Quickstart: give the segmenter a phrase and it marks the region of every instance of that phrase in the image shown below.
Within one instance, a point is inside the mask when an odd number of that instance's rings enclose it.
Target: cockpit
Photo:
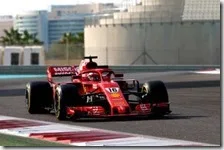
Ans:
[[[114,75],[113,71],[93,71],[95,70],[91,71],[83,72],[81,75],[81,80],[84,81],[98,81],[96,82],[102,81],[106,81],[110,82],[113,77],[114,79]]]

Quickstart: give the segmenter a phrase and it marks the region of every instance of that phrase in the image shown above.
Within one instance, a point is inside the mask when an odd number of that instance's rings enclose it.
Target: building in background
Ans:
[[[13,17],[11,16],[0,16],[0,37],[5,36],[4,30],[6,30],[4,29],[8,30],[13,27]]]
[[[49,12],[45,10],[24,12],[17,15],[14,19],[13,28],[18,29],[21,34],[24,30],[26,30],[31,34],[37,34],[37,38],[44,43],[44,45],[45,49],[49,49],[48,48],[52,42],[60,40],[64,33],[68,33],[69,32],[73,33],[82,32],[84,31],[84,19],[86,16],[108,12],[115,12],[117,7],[112,3],[108,3],[104,4],[100,3],[94,3],[90,4],[67,5],[52,5],[51,7],[51,11]]]
[[[52,5],[51,8],[51,12],[49,14],[49,18],[54,17],[66,15],[73,14],[92,14],[99,13],[108,9],[111,9],[116,7],[113,3],[109,3],[103,4],[105,3],[94,3],[90,4],[85,4],[69,5]]]
[[[75,34],[79,32],[84,32],[84,17],[90,14],[72,14],[74,15],[62,16],[59,18],[55,19],[49,19],[48,27],[49,31],[48,29],[49,44],[51,44],[60,40],[64,33],[71,33]]]
[[[133,6],[132,4],[126,5],[126,9],[121,12],[116,12],[110,15],[98,15],[85,18],[85,36],[85,55],[98,55],[98,64],[117,65],[150,64],[184,64],[199,65],[208,64],[215,65],[220,64],[220,54],[221,50],[220,43],[220,0],[143,0]]]
[[[16,16],[14,20],[14,27],[16,30],[17,28],[19,32],[22,33],[26,30],[31,34],[37,34],[37,38],[42,42],[43,42],[45,47],[49,46],[48,45],[48,12],[44,10],[40,11],[33,11],[21,13],[17,15]]]
[[[96,14],[104,13],[108,11],[112,11],[112,9],[114,13],[116,6],[112,3],[108,3],[104,4],[100,3],[95,3],[91,4],[87,4],[69,5],[52,5],[51,8],[51,12],[49,12],[49,21],[48,26],[49,32],[48,30],[49,44],[51,44],[57,41],[62,37],[64,33],[68,33],[69,32],[74,34],[80,32],[84,32],[84,18],[88,16],[90,16]]]

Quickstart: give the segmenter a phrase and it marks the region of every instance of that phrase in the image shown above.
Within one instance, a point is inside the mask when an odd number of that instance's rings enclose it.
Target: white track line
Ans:
[[[215,70],[211,70],[197,71],[193,71],[193,73],[204,74],[220,74],[220,69],[213,69]]]
[[[27,119],[11,117],[4,116],[0,116],[0,121],[5,120],[13,120],[30,121],[38,123],[42,123],[44,124],[39,126],[25,127],[19,127],[4,129],[0,129],[0,133],[8,134],[13,135],[24,137],[30,137],[31,134],[38,133],[44,133],[44,134],[53,132],[55,134],[66,132],[73,132],[77,133],[81,132],[86,131],[87,135],[77,135],[81,138],[80,139],[84,136],[84,139],[89,137],[88,136],[88,132],[93,135],[94,131],[99,132],[100,134],[101,131],[105,133],[109,136],[116,134],[117,135],[118,133],[118,138],[112,139],[106,139],[94,140],[94,137],[92,140],[73,142],[69,143],[70,145],[81,146],[218,146],[210,144],[194,142],[190,141],[186,141],[173,139],[164,138],[134,134],[104,130],[94,128],[90,128],[78,126],[68,125],[57,123],[48,122],[44,121],[40,121]],[[68,138],[70,138],[70,136],[68,135],[64,135]],[[124,136],[126,137],[119,137],[119,135]],[[57,137],[53,137],[53,139],[55,138]],[[41,139],[44,140],[46,139]],[[54,141],[57,142],[59,141]]]

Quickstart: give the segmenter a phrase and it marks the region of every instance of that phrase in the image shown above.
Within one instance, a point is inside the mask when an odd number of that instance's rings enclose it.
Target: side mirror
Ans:
[[[132,89],[136,88],[136,81],[134,80],[132,80],[132,82],[128,84],[128,89]]]
[[[139,87],[139,81],[134,79],[132,80],[127,81],[128,85],[129,86],[127,86],[129,90],[133,90],[136,89],[138,93],[140,91],[141,91]]]

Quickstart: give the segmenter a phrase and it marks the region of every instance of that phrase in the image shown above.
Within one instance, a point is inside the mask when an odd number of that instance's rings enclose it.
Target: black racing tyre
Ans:
[[[78,92],[78,88],[73,84],[64,84],[66,85],[61,85],[57,87],[56,92],[54,103],[55,114],[57,119],[60,120],[66,120],[67,116],[66,108],[69,106],[76,106],[76,102],[79,101],[80,101],[81,98]]]
[[[45,107],[49,107],[53,102],[53,91],[51,85],[46,81],[34,81],[36,82],[31,82],[26,85],[25,95],[26,99],[26,105],[27,109],[30,114],[35,114],[43,112],[43,111]]]
[[[165,84],[161,81],[152,81],[144,83],[142,87],[142,91],[143,95],[145,95],[146,100],[148,100],[148,102],[153,103],[165,102],[169,102],[168,94]]]

